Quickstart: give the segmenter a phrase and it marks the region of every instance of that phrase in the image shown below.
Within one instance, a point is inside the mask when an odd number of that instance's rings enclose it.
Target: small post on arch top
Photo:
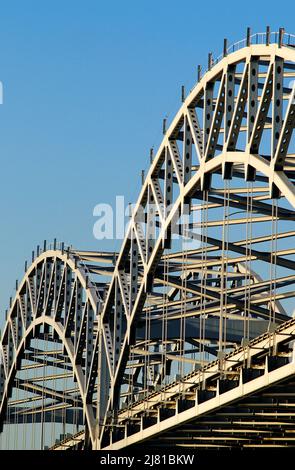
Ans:
[[[283,40],[285,31],[284,28],[279,28],[279,32],[278,45],[280,48],[283,46]]]
[[[223,57],[226,57],[227,56],[228,42],[227,38],[224,38],[223,53]]]
[[[268,25],[266,28],[266,45],[269,46],[270,42],[270,28]]]
[[[251,28],[249,27],[247,27],[247,33],[246,44],[248,48],[251,44]]]

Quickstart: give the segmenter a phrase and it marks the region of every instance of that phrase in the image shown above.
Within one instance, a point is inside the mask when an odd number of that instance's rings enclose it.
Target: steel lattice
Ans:
[[[246,447],[292,445],[295,425],[292,409],[295,405],[294,375],[295,371],[293,306],[295,276],[294,241],[295,195],[294,102],[295,52],[293,35],[269,32],[251,37],[225,50],[223,56],[214,62],[209,56],[209,68],[183,102],[168,129],[164,128],[164,137],[143,184],[119,254],[81,251],[57,245],[39,252],[26,272],[8,312],[1,342],[0,422],[2,426],[2,448],[12,425],[40,433],[31,447],[117,449],[131,445],[179,445],[189,447]],[[14,432],[14,447],[22,447],[21,438]]]

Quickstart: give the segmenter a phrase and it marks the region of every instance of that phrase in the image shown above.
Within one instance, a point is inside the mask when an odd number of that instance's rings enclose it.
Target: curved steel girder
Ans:
[[[194,137],[195,148],[200,161],[200,166],[196,174],[185,184],[179,179],[180,194],[167,218],[162,220],[163,224],[160,234],[149,259],[144,265],[144,275],[131,311],[127,319],[127,329],[115,372],[109,371],[111,384],[111,392],[105,415],[112,407],[115,393],[119,388],[122,371],[129,347],[130,340],[136,324],[136,315],[141,308],[145,299],[148,278],[152,275],[163,250],[162,241],[169,226],[186,198],[190,196],[198,185],[202,186],[205,175],[224,167],[226,163],[239,163],[256,168],[268,178],[270,185],[275,184],[294,208],[294,187],[283,171],[275,171],[268,161],[257,154],[252,155],[249,148],[244,152],[224,151],[218,156],[206,161]],[[95,437],[93,411],[88,399],[93,392],[93,378],[97,373],[98,348],[100,339],[106,343],[106,336],[101,329],[113,305],[113,294],[115,283],[122,271],[123,262],[128,252],[130,243],[129,236],[135,225],[135,215],[146,196],[147,189],[153,185],[152,176],[156,173],[166,148],[170,147],[170,139],[175,137],[175,133],[181,126],[185,118],[191,119],[189,111],[205,88],[207,83],[215,79],[229,66],[243,60],[249,63],[250,57],[268,56],[272,62],[277,56],[295,63],[295,53],[290,49],[272,44],[268,46],[256,45],[236,51],[221,61],[209,71],[205,75],[199,83],[188,96],[172,122],[161,144],[142,189],[125,239],[121,250],[108,293],[105,305],[101,316],[102,320],[97,337],[93,356],[91,372],[87,387],[83,385],[83,378],[80,371],[76,380],[84,386],[81,390],[92,441],[94,443]],[[48,324],[60,334],[63,341],[67,339],[65,346],[67,353],[71,355],[70,360],[75,362],[73,345],[69,339],[65,337],[60,325],[48,316],[44,315],[33,320],[31,324],[26,330],[25,335],[18,347],[13,366],[6,370],[6,376],[12,377],[17,366],[17,357],[22,351],[21,344],[25,344],[25,338],[32,333],[34,328],[43,322]],[[99,300],[94,297],[95,288],[90,296],[85,273],[83,272],[77,274],[83,287],[86,291],[95,312]],[[14,306],[25,281],[22,282],[9,314],[3,336],[5,336]],[[71,263],[71,269],[76,270],[74,260],[70,258],[67,262]],[[0,353],[4,355],[1,342]]]
[[[193,177],[185,187],[183,193],[178,198],[169,215],[166,220],[159,237],[155,244],[155,248],[151,256],[146,270],[146,274],[154,269],[155,263],[159,257],[159,253],[163,251],[162,244],[163,237],[171,224],[179,208],[188,194],[190,194],[200,182],[205,173],[208,173],[222,167],[224,161],[235,163],[240,163],[249,164],[257,169],[274,182],[292,206],[295,207],[295,189],[282,170],[274,174],[267,161],[262,159],[259,155],[250,155],[249,153],[235,152],[226,152],[207,162]],[[115,376],[113,380],[113,390],[117,385],[117,381],[120,376],[120,368],[129,346],[128,342],[133,330],[135,326],[134,321],[140,306],[142,305],[145,294],[145,279],[143,279],[131,314],[130,314],[128,326],[128,334],[125,336]],[[109,402],[110,408],[112,397],[111,396]]]
[[[25,285],[27,280],[36,268],[41,262],[51,258],[58,259],[64,263],[68,265],[71,270],[79,279],[83,288],[87,293],[88,298],[92,305],[94,310],[96,311],[97,305],[101,300],[99,296],[97,295],[96,290],[93,285],[87,285],[87,274],[82,266],[77,266],[75,263],[75,257],[71,253],[67,254],[67,253],[60,250],[47,250],[42,253],[37,257],[36,257],[32,263],[28,268],[21,282],[18,287],[17,291],[12,304],[9,310],[7,320],[8,320],[11,313],[13,311],[14,305],[18,298]],[[2,338],[4,335],[5,327],[2,334]]]
[[[11,317],[13,311],[15,307],[16,302],[20,299],[20,294],[23,290],[30,276],[34,271],[39,264],[47,259],[58,259],[68,266],[71,270],[78,278],[81,284],[87,295],[87,298],[91,304],[94,311],[97,312],[98,305],[101,301],[100,297],[97,295],[95,287],[90,283],[87,286],[87,275],[84,269],[80,266],[76,266],[74,257],[70,254],[69,255],[59,250],[49,250],[44,252],[37,257],[29,267],[26,272],[21,282],[18,287],[17,291],[7,315],[7,317],[4,328],[2,333],[1,340],[5,337],[6,333]],[[2,340],[0,343],[0,353],[2,346]]]
[[[12,365],[10,369],[9,374],[5,382],[5,387],[0,406],[0,416],[3,419],[9,388],[10,388],[18,369],[18,364],[21,358],[27,344],[27,341],[30,340],[37,326],[46,324],[52,327],[62,341],[63,346],[66,350],[68,358],[70,359],[73,370],[79,389],[88,426],[92,441],[95,439],[95,420],[92,405],[86,403],[85,382],[85,378],[81,366],[75,363],[75,355],[73,343],[70,339],[65,337],[65,330],[62,324],[53,320],[53,319],[47,316],[42,316],[32,321],[32,322],[26,331],[19,345]]]
[[[244,164],[246,168],[251,167],[255,168],[268,178],[270,188],[274,184],[284,195],[293,208],[295,205],[295,193],[293,185],[283,171],[276,171],[269,162],[258,154],[250,154],[250,144],[244,152],[227,151],[224,149],[218,156],[206,161],[197,141],[197,137],[193,133],[193,141],[199,161],[199,168],[194,176],[185,184],[178,179],[180,194],[167,218],[162,220],[163,224],[158,238],[148,261],[144,266],[144,275],[131,311],[127,319],[128,325],[115,373],[109,370],[110,377],[111,391],[106,409],[105,418],[113,406],[115,395],[118,391],[124,365],[128,352],[130,338],[134,329],[136,314],[141,309],[145,300],[148,277],[152,276],[163,249],[162,243],[168,228],[184,202],[194,191],[197,186],[203,187],[205,175],[213,172],[221,168],[224,172],[226,164],[235,163]],[[147,190],[153,183],[153,177],[162,165],[165,149],[170,147],[170,139],[176,139],[176,134],[183,124],[184,119],[187,118],[190,124],[191,117],[189,112],[205,89],[208,82],[216,80],[230,66],[243,61],[248,65],[252,57],[267,57],[272,64],[276,57],[295,63],[295,51],[286,47],[280,48],[276,44],[266,45],[253,45],[237,51],[224,58],[208,72],[204,76],[188,96],[174,118],[165,135],[148,173],[137,202],[119,255],[102,314],[102,323],[107,322],[107,317],[113,304],[115,283],[118,278],[130,247],[130,235],[135,226],[135,218],[140,206],[146,204]],[[96,372],[97,358],[94,354],[87,393],[92,394],[92,377]],[[102,339],[105,343],[105,334]],[[95,348],[98,350],[98,343]]]
[[[35,316],[27,327],[23,326],[24,333],[17,347],[14,341],[14,355],[12,363],[8,367],[4,358],[3,342],[6,337],[11,324],[13,313],[17,303],[20,299],[21,294],[25,287],[30,277],[41,263],[59,259],[65,266],[69,267],[71,271],[80,282],[83,289],[86,295],[85,301],[90,303],[94,312],[97,312],[101,300],[94,285],[90,282],[85,271],[82,266],[77,266],[74,257],[70,254],[63,253],[58,250],[48,250],[37,257],[28,269],[18,288],[17,292],[8,314],[0,344],[0,352],[2,363],[5,367],[5,379],[3,391],[1,395],[0,410],[0,422],[3,421],[8,394],[10,387],[12,387],[14,378],[19,368],[20,361],[25,349],[28,345],[28,341],[32,339],[38,326],[46,324],[52,328],[58,336],[62,343],[71,362],[73,372],[77,381],[89,430],[91,441],[95,443],[95,419],[92,404],[87,402],[86,397],[86,378],[81,365],[77,364],[77,359],[73,342],[66,334],[65,327],[60,323],[50,316],[43,313],[39,316]]]

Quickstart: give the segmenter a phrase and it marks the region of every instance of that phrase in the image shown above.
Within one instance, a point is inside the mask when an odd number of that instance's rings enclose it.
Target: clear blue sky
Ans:
[[[171,119],[180,104],[180,88],[183,83],[188,90],[195,82],[198,63],[206,64],[209,50],[216,56],[222,51],[224,37],[234,42],[244,37],[247,25],[255,32],[264,31],[267,24],[275,31],[281,26],[288,32],[295,33],[294,16],[294,4],[268,1],[247,1],[245,6],[236,1],[209,1],[205,2],[164,0],[119,1],[81,0],[1,0],[0,5],[0,78],[4,87],[4,103],[0,108],[0,151],[1,169],[0,204],[2,224],[0,234],[0,305],[2,318],[17,277],[21,279],[25,258],[30,259],[32,249],[45,238],[51,240],[55,237],[79,248],[103,249],[112,247],[95,240],[92,233],[94,205],[101,202],[113,203],[116,194],[124,194],[127,201],[134,201],[140,188],[140,171],[148,166],[149,147],[158,145],[161,137],[162,118],[167,114]]]

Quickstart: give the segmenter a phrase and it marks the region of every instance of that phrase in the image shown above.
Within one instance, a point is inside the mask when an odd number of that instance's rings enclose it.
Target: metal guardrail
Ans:
[[[49,448],[48,450],[56,450],[61,447],[62,448],[67,448],[72,447],[80,443],[84,440],[85,431],[83,430],[66,438],[62,440],[61,440]],[[67,445],[72,441],[76,443],[72,445],[73,446]]]
[[[199,73],[198,82],[193,86],[191,91],[195,88],[200,80],[211,68],[217,64],[226,56],[236,51],[248,46],[258,44],[274,44],[276,43],[280,46],[295,47],[295,35],[290,33],[286,33],[282,28],[279,31],[273,32],[268,31],[260,33],[250,34],[245,38],[230,45],[229,46],[225,45],[224,49],[223,53],[214,59],[211,52],[209,53],[208,62],[208,67]],[[228,42],[225,39],[225,44]]]

